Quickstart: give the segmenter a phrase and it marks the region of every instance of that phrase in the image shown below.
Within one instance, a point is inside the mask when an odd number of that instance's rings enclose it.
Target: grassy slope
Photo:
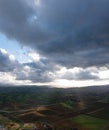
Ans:
[[[109,123],[109,121],[102,119],[96,118],[89,116],[83,115],[79,115],[81,116],[78,116],[72,119],[73,122],[78,123],[84,127],[89,129],[90,130],[98,130]]]
[[[105,108],[101,110],[100,110],[90,114],[90,115],[95,117],[109,120],[109,108]]]

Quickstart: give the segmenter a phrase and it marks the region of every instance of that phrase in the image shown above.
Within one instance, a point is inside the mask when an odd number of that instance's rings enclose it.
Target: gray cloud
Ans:
[[[38,62],[32,62],[23,64],[23,65],[22,69],[21,67],[19,71],[17,68],[14,72],[14,73],[16,76],[16,80],[29,80],[33,82],[50,82],[54,80],[53,78],[55,78],[51,75],[51,71],[52,73],[57,70],[58,70],[58,67],[54,66],[56,65],[51,63],[50,62],[45,60],[42,60]]]
[[[28,80],[32,82],[32,83],[36,83],[41,82],[39,83],[47,82],[51,82],[53,80],[51,76],[50,78],[50,75],[46,72],[41,73],[41,71],[37,69],[29,68],[32,70],[28,71],[24,69],[25,70],[23,70],[19,73],[18,71],[13,74],[16,74],[16,80],[24,80],[22,81]]]
[[[51,64],[49,60],[41,59],[40,61],[36,62],[31,62],[22,64],[17,61],[12,54],[9,54],[6,50],[2,49],[0,49],[0,72],[4,72],[5,75],[5,71],[6,72],[10,72],[11,76],[14,76],[18,82],[19,80],[23,81],[28,80],[34,83],[39,82],[49,82],[54,80],[52,75],[50,73],[55,71],[58,70],[58,67],[54,66],[56,65],[52,63]],[[8,74],[10,73],[6,73]]]
[[[109,14],[108,16],[109,8],[109,0],[73,0],[74,1],[68,0],[40,0],[42,5],[34,7],[29,5],[27,0],[24,1],[20,0],[1,0],[0,3],[0,31],[5,34],[9,38],[14,38],[20,42],[24,45],[29,46],[37,50],[42,54],[46,56],[50,61],[56,63],[64,65],[62,66],[72,67],[76,66],[81,67],[97,66],[102,65],[109,64],[109,58],[108,60],[109,51],[108,46],[109,48]],[[37,16],[36,20],[33,16]]]
[[[0,72],[11,72],[12,71],[19,66],[21,65],[14,59],[13,55],[9,54],[9,53],[2,49],[0,49]]]
[[[64,79],[71,80],[95,80],[100,78],[96,75],[92,74],[92,72],[85,70],[80,70],[80,71],[75,73],[69,72],[65,73],[62,78]]]

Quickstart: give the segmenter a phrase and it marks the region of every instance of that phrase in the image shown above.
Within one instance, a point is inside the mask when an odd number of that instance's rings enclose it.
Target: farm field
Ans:
[[[101,102],[101,100],[108,99],[109,95],[107,91],[99,94],[95,93],[93,88],[92,91],[88,88],[84,89],[76,90],[74,89],[70,90],[56,89],[47,88],[48,90],[41,89],[24,88],[20,90],[17,88],[9,88],[8,91],[10,92],[5,92],[5,88],[1,88],[0,95],[0,116],[0,124],[1,126],[5,126],[6,129],[13,130],[26,130],[24,129],[33,130],[37,129],[42,130],[71,130],[75,128],[75,129],[80,130],[109,130],[109,104],[105,102]],[[46,127],[47,125],[48,129]],[[39,99],[40,96],[40,101]],[[40,93],[39,92],[40,89]]]
[[[77,123],[84,127],[85,128],[89,129],[90,130],[99,130],[103,128],[104,126],[108,125],[109,121],[107,120],[102,119],[98,118],[91,117],[91,116],[84,115],[80,115],[71,119],[73,123],[74,122]]]

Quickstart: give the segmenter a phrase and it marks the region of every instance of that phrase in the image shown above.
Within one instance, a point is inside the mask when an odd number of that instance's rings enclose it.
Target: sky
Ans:
[[[98,85],[105,85],[109,84],[109,0],[30,0],[0,0],[0,84],[11,85],[48,85],[56,87],[78,87]]]

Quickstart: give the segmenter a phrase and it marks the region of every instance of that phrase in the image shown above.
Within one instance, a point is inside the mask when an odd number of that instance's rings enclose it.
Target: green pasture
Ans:
[[[99,130],[103,127],[109,123],[109,121],[102,119],[97,118],[85,115],[80,115],[71,119],[74,123],[77,123],[81,125],[82,127],[87,128],[90,130]]]

